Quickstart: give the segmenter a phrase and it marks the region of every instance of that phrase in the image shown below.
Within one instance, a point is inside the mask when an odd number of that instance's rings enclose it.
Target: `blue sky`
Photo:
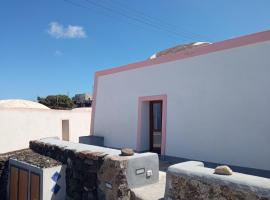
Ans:
[[[208,41],[213,42],[270,29],[270,0],[202,0],[117,0],[1,0],[0,9],[0,99],[19,98],[35,100],[37,96],[45,96],[51,94],[67,94],[71,96],[77,93],[92,92],[94,72],[101,69],[105,69],[146,59],[154,53],[158,51],[178,44],[196,41]]]

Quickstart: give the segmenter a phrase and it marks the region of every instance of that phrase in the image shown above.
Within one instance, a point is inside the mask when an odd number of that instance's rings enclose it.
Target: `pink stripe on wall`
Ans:
[[[97,93],[98,79],[97,75],[95,75],[94,82],[93,95],[92,106],[91,121],[90,131],[90,135],[93,135],[94,133],[94,122],[96,107]]]
[[[233,48],[244,46],[256,43],[265,41],[270,40],[270,30],[262,32],[261,32],[244,36],[227,40],[207,45],[200,46],[191,48],[192,49],[187,49],[183,51],[177,52],[179,53],[170,54],[153,59],[149,59],[144,61],[134,63],[122,66],[109,69],[96,72],[97,77],[98,76],[102,76],[134,69],[150,66],[168,62],[179,60],[192,57],[206,54]]]
[[[142,115],[142,103],[144,102],[148,102],[152,101],[161,100],[162,102],[162,132],[161,151],[161,155],[165,155],[166,143],[166,133],[167,115],[167,95],[155,95],[153,96],[147,96],[139,97],[138,104],[138,112],[137,131],[137,139],[136,150],[139,151],[140,151],[141,145],[141,139]]]

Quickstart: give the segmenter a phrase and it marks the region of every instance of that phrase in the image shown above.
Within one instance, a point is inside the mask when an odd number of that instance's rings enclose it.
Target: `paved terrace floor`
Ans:
[[[163,200],[164,198],[166,183],[166,173],[161,171],[159,173],[159,181],[160,182],[149,185],[132,189],[133,194],[134,192],[135,198],[137,200]]]

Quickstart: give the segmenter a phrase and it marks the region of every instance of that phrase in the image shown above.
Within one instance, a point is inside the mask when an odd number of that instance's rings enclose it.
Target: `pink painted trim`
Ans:
[[[162,112],[162,132],[161,151],[161,155],[165,155],[166,143],[166,133],[167,115],[167,95],[156,95],[152,96],[147,96],[139,97],[138,109],[138,113],[137,132],[137,142],[136,147],[137,151],[140,151],[141,143],[141,128],[142,118],[141,120],[142,114],[142,103],[144,102],[148,102],[157,100],[161,100],[163,109]]]
[[[111,74],[139,68],[146,67],[163,63],[179,60],[192,57],[206,54],[224,50],[252,44],[265,41],[270,40],[270,30],[262,32],[261,32],[244,36],[227,40],[207,45],[200,46],[185,50],[177,53],[159,57],[155,59],[149,59],[145,61],[139,62],[134,63],[118,67],[100,71],[96,72],[97,77],[98,76],[102,76]]]
[[[92,105],[91,121],[90,130],[90,135],[93,135],[94,133],[94,123],[95,113],[96,107],[97,91],[98,79],[97,75],[95,75],[94,84],[93,94]]]
[[[99,71],[95,73],[94,89],[93,96],[92,114],[91,121],[91,133],[94,134],[94,122],[96,107],[96,99],[98,83],[98,77],[111,74],[140,68],[152,66],[159,64],[188,58],[215,52],[224,50],[253,44],[270,40],[270,30],[265,31],[244,36],[223,41],[204,46],[200,46],[173,54],[166,55],[155,59],[138,62],[122,66],[110,69]]]

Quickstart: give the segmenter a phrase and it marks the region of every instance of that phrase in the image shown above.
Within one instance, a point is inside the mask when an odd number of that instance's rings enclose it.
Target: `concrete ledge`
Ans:
[[[158,182],[159,178],[159,162],[158,155],[155,153],[144,153],[140,154],[137,154],[129,159],[128,161],[127,174],[127,178],[129,187],[132,188],[140,187]],[[147,173],[151,173],[149,174],[147,176]]]
[[[115,149],[102,147],[93,145],[89,145],[80,143],[76,143],[67,141],[60,140],[55,138],[46,138],[38,140],[35,142],[39,142],[60,147],[71,150],[76,150],[77,152],[84,151],[101,152],[105,153],[103,154],[114,155],[120,155],[121,151]]]
[[[236,171],[240,173],[246,174],[263,177],[268,178],[270,178],[270,169],[266,170],[258,169],[254,168],[250,168],[241,166],[230,165],[230,168],[234,171]],[[162,155],[161,154],[160,159],[168,163],[171,163],[171,165],[178,163],[186,162],[191,160],[187,158],[170,156],[166,155]],[[223,165],[227,163],[218,163],[203,161],[199,161],[202,162],[203,162],[205,167],[212,168],[214,168],[220,165]]]
[[[173,165],[168,168],[169,171],[175,171],[173,170],[178,171],[180,169],[184,168],[185,169],[189,167],[204,167],[204,163],[203,162],[195,161],[186,161],[188,162],[184,162]]]
[[[191,161],[170,166],[168,169],[166,186],[165,199],[175,199],[179,196],[183,197],[183,199],[213,199],[211,198],[221,199],[270,199],[270,179],[249,175],[234,172],[234,174],[230,176],[220,175],[214,174],[214,169],[203,167],[203,163],[199,162]]]

